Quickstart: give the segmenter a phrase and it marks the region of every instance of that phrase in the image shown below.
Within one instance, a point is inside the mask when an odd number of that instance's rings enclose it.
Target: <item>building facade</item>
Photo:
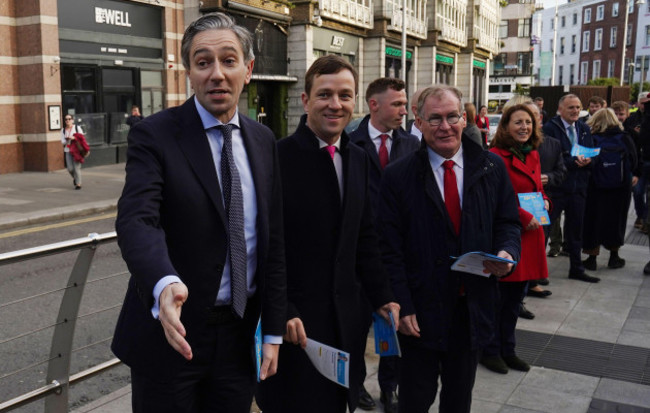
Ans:
[[[506,5],[502,7],[501,16],[498,32],[498,37],[500,44],[500,51],[495,57],[490,69],[491,73],[490,80],[488,110],[495,113],[518,91],[526,90],[533,82],[533,56],[531,44],[532,28],[532,16],[536,9],[541,6],[533,0],[508,0]]]
[[[304,110],[301,100],[305,72],[317,57],[330,53],[341,55],[355,66],[361,76],[355,116],[363,116],[368,110],[365,103],[365,89],[372,80],[382,76],[406,77],[408,95],[422,87],[438,83],[458,86],[466,100],[479,105],[487,103],[491,64],[499,49],[498,32],[502,9],[497,0],[299,0],[7,0],[0,2],[0,75],[4,81],[0,86],[0,101],[5,115],[0,123],[0,173],[58,170],[64,167],[61,134],[64,115],[71,114],[84,131],[93,152],[86,165],[124,162],[129,128],[125,122],[132,105],[139,105],[144,116],[184,102],[192,93],[181,59],[181,41],[185,27],[199,15],[215,11],[225,11],[253,33],[256,59],[251,83],[244,89],[239,104],[239,112],[269,126],[279,138],[293,132]],[[406,65],[402,65],[402,32],[406,31]],[[406,17],[401,13],[406,3]]]

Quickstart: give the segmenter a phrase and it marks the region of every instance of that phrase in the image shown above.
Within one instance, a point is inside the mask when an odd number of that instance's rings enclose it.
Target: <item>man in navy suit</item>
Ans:
[[[440,412],[470,413],[479,349],[488,343],[493,334],[497,293],[497,277],[505,276],[514,269],[511,263],[484,261],[484,276],[450,270],[454,257],[473,251],[483,251],[512,260],[519,260],[521,229],[516,198],[502,159],[469,140],[461,141],[463,108],[461,91],[447,86],[425,88],[419,98],[416,122],[423,135],[423,144],[418,151],[404,157],[384,170],[380,196],[379,223],[384,265],[389,272],[393,291],[401,307],[399,327],[402,354],[399,384],[399,413],[427,413],[435,400],[439,378],[442,385],[440,396]]]
[[[359,333],[365,326],[361,311],[361,291],[365,293],[373,307],[388,320],[388,311],[398,318],[399,306],[394,303],[387,275],[382,266],[371,210],[369,190],[369,159],[364,151],[350,142],[344,130],[354,110],[358,84],[358,74],[351,64],[339,56],[327,55],[316,60],[305,75],[305,91],[301,94],[305,112],[295,133],[278,143],[282,180],[283,202],[285,225],[288,303],[286,340],[292,343],[281,346],[278,374],[263,383],[256,399],[265,413],[345,413],[347,407],[353,412],[358,402],[361,363],[364,357],[361,342],[367,339]],[[350,353],[349,378],[349,391],[321,375],[312,364],[303,350],[309,338]]]
[[[591,169],[593,165],[591,158],[571,155],[571,148],[575,145],[590,147],[594,146],[589,127],[578,118],[582,106],[579,98],[573,94],[568,94],[561,97],[559,101],[558,115],[554,117],[543,126],[543,132],[548,137],[556,139],[560,142],[562,149],[562,154],[567,173],[566,178],[562,184],[548,191],[548,195],[553,201],[553,209],[550,217],[552,223],[561,218],[560,214],[565,211],[564,235],[570,259],[569,278],[582,281],[594,283],[599,282],[600,278],[585,273],[585,268],[581,258],[582,239],[587,192]]]
[[[379,203],[379,190],[383,170],[389,163],[417,150],[420,145],[419,139],[402,129],[402,119],[408,112],[406,107],[408,103],[404,81],[394,78],[380,78],[371,82],[366,89],[366,100],[370,113],[363,120],[355,131],[350,134],[350,140],[366,151],[370,160],[370,193],[373,212],[376,213]],[[380,389],[380,399],[383,404],[386,413],[397,413],[397,406],[398,356],[381,357],[379,363],[378,378]],[[361,382],[360,388],[359,407],[365,410],[371,410],[375,407],[374,402]],[[364,305],[361,310],[367,310],[368,322],[370,325],[372,309],[363,297]],[[365,362],[362,371],[362,379],[366,379]]]
[[[182,41],[182,59],[195,95],[181,106],[162,111],[137,123],[129,133],[125,186],[119,202],[117,222],[118,242],[131,274],[125,301],[118,321],[112,346],[114,353],[131,368],[133,412],[249,412],[255,387],[254,335],[260,314],[264,340],[261,379],[275,374],[286,315],[286,283],[280,177],[274,136],[269,129],[239,114],[236,106],[243,87],[250,81],[253,67],[252,35],[226,14],[217,13],[200,17],[188,27]]]

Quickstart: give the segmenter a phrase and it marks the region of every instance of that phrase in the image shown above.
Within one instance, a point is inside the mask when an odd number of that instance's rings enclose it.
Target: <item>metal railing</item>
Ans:
[[[11,264],[78,250],[80,250],[67,282],[56,321],[53,325],[54,329],[47,366],[46,385],[4,402],[0,403],[0,412],[7,412],[36,401],[45,398],[44,413],[62,413],[68,411],[69,389],[71,385],[85,380],[120,364],[119,360],[115,358],[70,376],[70,369],[73,350],[72,345],[81,301],[87,281],[90,268],[97,249],[99,245],[116,242],[117,237],[115,231],[103,234],[91,233],[86,237],[23,250],[0,254],[0,267]],[[114,275],[124,275],[124,273]]]

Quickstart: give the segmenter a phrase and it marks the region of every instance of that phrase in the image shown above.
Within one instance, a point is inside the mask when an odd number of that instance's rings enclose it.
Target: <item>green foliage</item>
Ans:
[[[592,86],[619,86],[620,84],[620,79],[618,78],[613,77],[611,78],[598,78],[587,81],[587,85]]]
[[[515,86],[514,94],[524,96],[529,96],[530,92],[530,86],[517,83]]]
[[[638,100],[639,88],[640,83],[636,82],[631,85],[630,90],[630,102],[635,102]],[[650,91],[650,82],[644,82],[642,91]]]

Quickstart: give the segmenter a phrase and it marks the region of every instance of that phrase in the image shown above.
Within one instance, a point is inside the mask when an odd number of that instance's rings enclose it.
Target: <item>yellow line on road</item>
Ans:
[[[37,232],[69,226],[112,218],[116,217],[116,212],[114,212],[109,214],[80,219],[54,224],[46,225],[14,231],[2,234],[0,234],[0,239],[23,235],[31,233]]]

